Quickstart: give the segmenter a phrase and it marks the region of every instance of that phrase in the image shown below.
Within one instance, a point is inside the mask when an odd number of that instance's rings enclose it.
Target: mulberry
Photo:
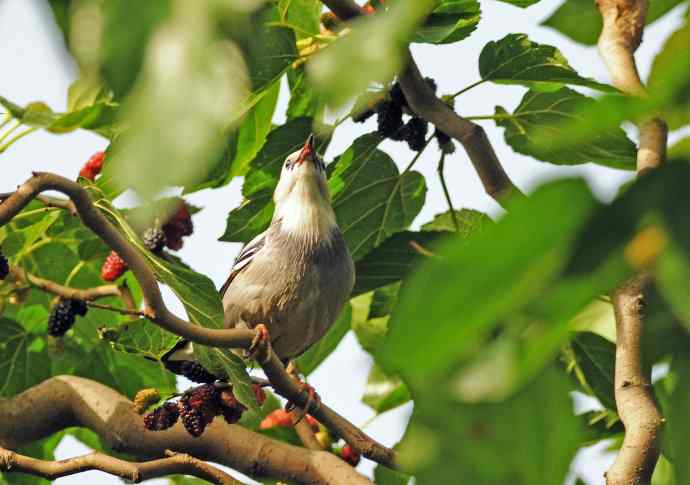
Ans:
[[[1,251],[0,252],[0,280],[4,280],[7,276],[9,273],[9,263],[7,259]]]
[[[99,151],[92,155],[82,168],[79,173],[80,176],[86,178],[90,180],[94,180],[97,175],[101,172],[103,166],[105,155],[104,151]]]
[[[179,372],[181,375],[193,382],[198,383],[210,384],[216,381],[217,377],[206,370],[202,365],[197,362],[191,361],[183,361],[180,365]]]
[[[101,269],[101,276],[104,281],[113,281],[123,274],[127,269],[127,264],[115,251],[111,251],[104,262]]]
[[[85,301],[73,299],[61,299],[52,309],[49,317],[48,326],[48,332],[50,336],[59,337],[65,334],[74,324],[76,315],[85,316],[87,309]]]
[[[159,254],[162,250],[166,244],[166,237],[165,232],[161,229],[157,227],[148,228],[144,233],[142,237],[144,245],[148,250],[155,254]]]
[[[424,148],[426,143],[425,138],[428,128],[428,124],[425,120],[415,117],[409,120],[404,126],[402,131],[404,132],[403,137],[407,142],[410,149],[414,151],[420,151]]]
[[[385,100],[377,106],[378,133],[384,137],[390,137],[396,133],[403,125],[402,116],[402,111],[401,106],[393,101]]]
[[[152,412],[145,415],[144,418],[144,426],[151,431],[161,431],[171,427],[179,420],[180,412],[177,403],[167,402],[157,408]]]

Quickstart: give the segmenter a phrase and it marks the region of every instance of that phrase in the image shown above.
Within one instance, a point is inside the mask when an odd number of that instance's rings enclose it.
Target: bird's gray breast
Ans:
[[[226,325],[230,327],[239,326],[253,327],[260,323],[267,325],[275,352],[283,359],[292,358],[302,353],[326,333],[348,299],[354,283],[354,267],[341,232],[335,226],[329,237],[318,240],[300,237],[281,231],[278,221],[267,231],[265,244],[250,263],[237,276],[228,288],[223,299]]]

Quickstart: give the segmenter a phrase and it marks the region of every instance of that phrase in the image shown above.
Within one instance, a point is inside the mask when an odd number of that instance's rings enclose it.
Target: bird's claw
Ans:
[[[300,387],[302,392],[306,391],[308,395],[308,399],[303,407],[299,407],[291,401],[288,402],[285,407],[286,411],[292,411],[296,409],[300,409],[293,424],[298,424],[311,410],[318,410],[321,404],[321,399],[312,386],[305,382],[301,382]]]
[[[247,358],[253,359],[258,356],[256,355],[263,354],[266,349],[267,350],[270,344],[270,335],[267,327],[263,324],[259,324],[254,327],[256,334],[252,341],[250,346],[247,351]],[[266,352],[266,355],[270,355],[270,353]]]

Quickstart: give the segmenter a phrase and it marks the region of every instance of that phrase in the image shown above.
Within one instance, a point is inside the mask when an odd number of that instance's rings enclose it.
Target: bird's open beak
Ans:
[[[314,135],[310,134],[307,139],[301,151],[297,160],[297,164],[300,164],[306,160],[309,160],[313,162],[316,158],[316,153],[314,143]]]

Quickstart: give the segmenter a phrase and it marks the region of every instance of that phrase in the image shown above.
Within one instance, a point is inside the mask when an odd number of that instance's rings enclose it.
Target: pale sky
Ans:
[[[74,80],[75,68],[60,46],[57,29],[43,0],[0,0],[0,94],[21,105],[31,101],[44,101],[56,111],[65,110],[67,86]],[[561,0],[545,0],[525,10],[493,0],[482,0],[482,21],[477,29],[467,40],[448,46],[414,45],[412,51],[423,73],[437,80],[440,94],[453,92],[478,80],[477,58],[483,45],[515,31],[525,32],[534,41],[558,46],[574,68],[583,76],[608,82],[608,75],[594,48],[585,48],[538,24],[560,5]],[[10,191],[29,176],[31,171],[52,171],[70,177],[76,177],[80,167],[92,153],[106,148],[107,140],[84,131],[59,136],[37,131],[0,154],[0,192]],[[188,196],[190,202],[204,209],[194,217],[195,233],[185,243],[180,256],[198,271],[207,275],[220,287],[240,245],[217,242],[223,232],[227,213],[240,203],[241,180],[237,179],[221,190],[207,190]],[[360,402],[371,361],[350,333],[336,351],[309,379],[326,402],[356,424],[366,423],[373,413]],[[504,168],[519,188],[528,191],[545,179],[576,175],[584,176],[594,192],[604,200],[611,200],[621,183],[629,179],[631,173],[590,165],[566,168],[543,163],[515,153],[504,143],[502,130],[488,120],[484,125]],[[455,206],[482,210],[495,216],[501,212],[495,202],[485,194],[477,175],[460,147],[446,161],[446,174]],[[526,89],[520,87],[498,86],[487,83],[456,99],[456,110],[465,115],[492,114],[495,105],[501,105],[510,111],[518,104]],[[643,78],[648,74],[653,58],[667,36],[681,24],[682,11],[677,9],[645,31],[644,41],[637,53],[638,66]],[[428,191],[426,204],[415,224],[423,223],[447,208],[436,176],[437,152],[429,149],[415,167],[427,177]],[[411,410],[411,404],[377,417],[365,430],[384,444],[392,446],[400,439]],[[572,467],[591,485],[603,485],[603,473],[611,459],[602,456],[598,449],[580,452]],[[375,128],[373,117],[364,126],[346,122],[338,129],[326,155],[327,162],[347,148],[356,137]],[[117,484],[120,480],[99,472],[90,472],[56,480],[61,485],[83,483]],[[387,141],[382,146],[401,167],[414,155],[403,144]],[[83,454],[88,449],[70,438],[59,445],[58,459]],[[173,311],[183,316],[181,305],[166,291],[166,301]],[[278,111],[285,110],[288,94],[282,90]],[[370,470],[374,467],[364,459],[359,470]],[[285,119],[281,112],[273,122],[280,123]]]

